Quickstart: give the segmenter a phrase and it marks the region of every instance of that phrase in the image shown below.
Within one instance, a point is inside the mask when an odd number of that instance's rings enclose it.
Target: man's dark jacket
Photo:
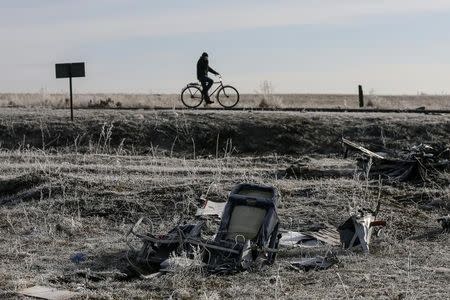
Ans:
[[[212,69],[209,65],[208,57],[203,56],[198,60],[197,65],[197,77],[200,81],[204,79],[203,78],[207,77],[208,71],[216,75],[220,74],[219,73]]]

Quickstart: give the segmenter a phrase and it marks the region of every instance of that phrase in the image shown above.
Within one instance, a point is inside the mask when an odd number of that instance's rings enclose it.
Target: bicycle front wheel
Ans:
[[[224,107],[225,108],[231,108],[235,106],[236,106],[239,101],[240,95],[239,97],[239,93],[236,88],[226,85],[228,86],[224,86],[218,91],[217,95],[217,99],[220,105]]]
[[[201,104],[203,100],[203,96],[200,88],[195,86],[187,86],[182,90],[181,95],[181,100],[184,105],[189,108],[195,108],[199,106]]]

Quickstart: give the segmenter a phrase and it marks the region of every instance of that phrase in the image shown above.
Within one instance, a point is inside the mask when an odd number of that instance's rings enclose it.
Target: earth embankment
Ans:
[[[276,153],[282,155],[311,154],[339,154],[342,150],[340,142],[342,136],[363,144],[370,144],[374,147],[402,148],[408,145],[420,143],[447,143],[450,135],[450,115],[351,113],[254,112],[218,111],[143,111],[87,110],[75,111],[75,122],[70,122],[67,111],[55,110],[3,109],[0,113],[0,148],[7,149],[30,148],[57,151],[100,152],[125,152],[129,154],[168,153],[175,156],[198,155],[222,155],[228,152],[239,155],[260,155]]]

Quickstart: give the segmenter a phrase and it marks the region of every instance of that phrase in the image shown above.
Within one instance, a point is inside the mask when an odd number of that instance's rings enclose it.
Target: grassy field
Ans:
[[[262,91],[261,93],[253,94],[242,94],[238,107],[251,108],[261,107],[284,108],[357,108],[359,105],[358,95],[342,94],[274,94],[269,91]],[[106,108],[153,108],[162,107],[166,108],[179,107],[183,107],[178,94],[78,94],[74,96],[74,107],[79,108],[97,107]],[[400,95],[396,96],[371,94],[365,96],[365,106],[371,108],[398,109],[415,109],[419,107],[425,107],[428,109],[450,109],[450,96],[446,95],[427,95],[423,94],[414,96],[408,95]],[[0,107],[33,107],[56,108],[65,108],[69,106],[68,94],[29,93],[19,94],[4,93],[0,95]],[[210,107],[219,107],[217,103]]]
[[[367,180],[363,176],[345,177],[313,177],[300,175],[296,178],[285,176],[285,170],[300,161],[311,168],[355,168],[355,157],[343,158],[340,139],[343,135],[361,144],[400,149],[419,143],[447,143],[450,132],[450,115],[388,114],[277,113],[261,112],[172,112],[109,110],[76,112],[75,123],[67,122],[67,111],[47,109],[18,109],[4,108],[0,113],[0,299],[15,299],[20,289],[38,284],[77,291],[80,298],[113,299],[151,298],[208,299],[424,299],[447,299],[449,294],[450,262],[449,234],[441,232],[435,218],[450,212],[450,173],[440,174],[438,180],[420,185],[405,184],[389,185]],[[369,256],[321,246],[315,250],[294,249],[281,251],[274,266],[229,276],[206,276],[197,270],[176,269],[174,273],[157,278],[125,278],[128,249],[123,236],[139,218],[145,216],[153,222],[153,233],[164,233],[176,224],[192,221],[202,193],[212,200],[225,201],[228,193],[234,185],[242,182],[269,184],[277,187],[281,194],[279,212],[283,229],[301,230],[313,224],[325,223],[337,226],[347,218],[349,208],[374,206],[380,192],[382,202],[380,218],[387,221],[387,226],[378,237],[373,238]],[[323,255],[330,250],[337,251],[340,263],[328,270],[303,272],[290,269],[289,259],[319,254]],[[70,257],[77,253],[84,253],[86,260],[75,264]],[[150,231],[150,223],[143,225]]]

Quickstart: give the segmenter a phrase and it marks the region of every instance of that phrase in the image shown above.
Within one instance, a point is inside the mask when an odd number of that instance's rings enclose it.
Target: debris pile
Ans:
[[[229,274],[273,263],[279,251],[297,248],[319,248],[324,245],[328,249],[326,256],[316,254],[312,257],[304,257],[290,261],[290,268],[307,271],[312,269],[316,270],[327,269],[338,262],[338,257],[329,249],[340,247],[351,250],[361,250],[368,254],[373,227],[378,226],[384,226],[385,222],[376,220],[380,207],[380,201],[374,211],[367,209],[360,209],[341,225],[337,228],[328,224],[318,224],[302,232],[289,231],[281,229],[277,212],[278,198],[278,191],[272,187],[250,184],[238,184],[231,192],[226,203],[214,202],[203,199],[205,205],[197,210],[196,217],[202,219],[196,223],[179,225],[163,235],[143,234],[137,233],[137,228],[142,224],[143,218],[139,220],[127,235],[127,241],[135,256],[135,269],[140,273],[144,270],[161,273],[168,272],[177,267],[186,268],[200,268],[208,273],[219,274]],[[206,227],[207,219],[213,217],[220,221],[217,231],[209,238],[204,235]],[[137,250],[130,241],[133,235],[141,241],[141,247]]]
[[[203,238],[201,233],[205,222],[200,222],[196,224],[180,225],[175,227],[168,234],[160,236],[136,234],[136,228],[141,224],[142,218],[130,231],[128,235],[132,234],[140,238],[143,243],[141,249],[137,251],[137,262],[141,265],[152,267],[159,270],[166,268],[171,257],[185,255],[189,258],[194,258],[197,252],[201,251],[201,260],[207,272],[226,274],[248,269],[256,264],[272,264],[276,256],[280,236],[278,232],[279,220],[277,213],[278,193],[276,189],[271,187],[247,184],[239,184],[231,192],[222,213],[219,228],[212,240]],[[201,215],[205,213],[217,214],[216,210],[222,207],[214,205],[215,209],[210,209],[206,207],[197,213]]]
[[[376,153],[346,139],[342,138],[343,145],[346,147],[345,156],[347,156],[349,150],[357,151],[362,155],[358,159],[358,166],[361,171],[373,178],[383,178],[390,182],[425,182],[433,179],[441,172],[450,170],[450,148],[446,146],[440,146],[434,147],[424,144],[420,144],[405,151],[392,152],[387,150],[386,153]]]

